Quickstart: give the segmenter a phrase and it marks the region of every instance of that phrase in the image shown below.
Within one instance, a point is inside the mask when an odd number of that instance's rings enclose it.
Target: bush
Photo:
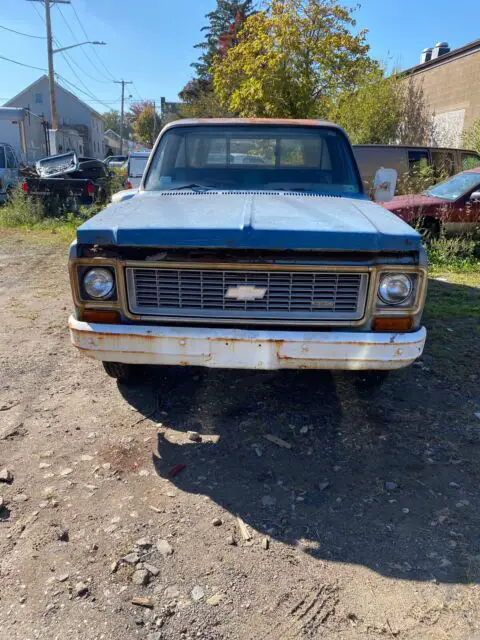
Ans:
[[[462,136],[462,144],[463,148],[479,152],[480,154],[480,119],[476,119],[473,123],[469,128],[465,130]]]
[[[399,176],[396,189],[396,195],[416,194],[421,193],[426,190],[434,184],[440,182],[448,177],[447,173],[441,173],[433,167],[428,164],[426,160],[421,160],[415,164],[409,172]]]
[[[107,201],[110,201],[113,194],[125,189],[125,185],[127,177],[127,170],[119,167],[118,168],[114,167],[116,168],[111,169],[111,176],[108,183],[107,190]]]
[[[31,227],[36,225],[43,221],[45,217],[45,209],[43,203],[28,196],[19,188],[13,191],[4,206],[0,208],[0,224],[5,227],[23,227],[21,226]]]
[[[429,268],[434,270],[444,269],[462,271],[480,270],[480,245],[476,242],[472,236],[448,237],[442,234],[439,238],[432,239],[428,247],[428,256]]]
[[[0,227],[38,229],[55,229],[63,226],[74,229],[88,219],[100,211],[105,206],[97,202],[90,206],[78,206],[64,200],[51,200],[47,202],[28,196],[19,188],[12,192],[11,196],[4,206],[0,208]]]

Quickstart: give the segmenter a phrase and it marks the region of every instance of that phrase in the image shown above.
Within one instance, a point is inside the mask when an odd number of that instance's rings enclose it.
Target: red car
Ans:
[[[425,239],[430,239],[438,235],[442,227],[447,233],[472,232],[480,227],[480,167],[462,172],[430,188],[421,194],[415,194],[399,196],[388,202],[382,203],[384,207],[397,215],[409,224],[419,229]]]

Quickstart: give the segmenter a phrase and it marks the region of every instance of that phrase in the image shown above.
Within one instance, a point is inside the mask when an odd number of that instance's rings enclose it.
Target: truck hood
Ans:
[[[83,224],[77,231],[78,244],[155,247],[222,248],[251,249],[365,251],[411,251],[420,248],[420,236],[404,222],[380,206],[363,198],[353,198],[281,192],[222,192],[165,191],[161,192],[141,192],[130,200],[109,205],[106,209]]]
[[[382,203],[383,206],[390,211],[396,211],[401,209],[412,208],[427,207],[433,205],[448,204],[448,202],[440,198],[435,197],[422,194],[407,194],[409,195],[398,196],[388,202]]]

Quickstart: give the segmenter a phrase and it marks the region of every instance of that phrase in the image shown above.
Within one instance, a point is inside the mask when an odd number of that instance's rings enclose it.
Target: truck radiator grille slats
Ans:
[[[130,311],[135,314],[156,316],[256,320],[360,320],[364,313],[369,273],[338,273],[326,271],[252,270],[187,268],[134,268],[126,268],[128,298]]]

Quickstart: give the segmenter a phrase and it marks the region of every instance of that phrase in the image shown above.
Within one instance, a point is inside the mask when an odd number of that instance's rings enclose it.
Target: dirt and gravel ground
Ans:
[[[199,639],[263,640],[385,638],[480,639],[480,526],[479,508],[480,400],[478,363],[480,354],[480,289],[448,281],[432,282],[428,326],[431,334],[423,364],[392,376],[378,394],[362,395],[344,375],[302,372],[284,373],[157,369],[129,389],[106,377],[100,364],[77,355],[70,346],[65,324],[70,307],[65,248],[13,234],[0,236],[0,636],[1,640]],[[286,449],[264,437],[270,433],[290,444]],[[14,475],[11,483],[2,481],[4,466]],[[199,431],[201,442],[190,441],[187,431]],[[131,604],[138,597],[147,607]]]

